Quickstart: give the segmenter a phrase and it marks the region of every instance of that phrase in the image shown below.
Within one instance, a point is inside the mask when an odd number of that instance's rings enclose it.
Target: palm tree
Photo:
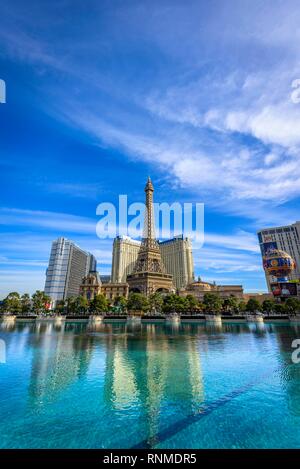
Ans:
[[[76,297],[68,297],[66,301],[66,308],[67,314],[73,313],[73,315],[75,311],[74,298]]]
[[[23,314],[30,312],[31,308],[31,302],[30,295],[26,293],[22,295],[21,300],[21,310]]]
[[[51,298],[42,291],[38,290],[32,295],[32,310],[37,314],[48,312],[50,307],[51,302]]]
[[[88,312],[89,308],[89,302],[86,298],[82,296],[79,296],[75,298],[75,304],[76,312],[80,314],[80,313],[84,313],[85,314]]]

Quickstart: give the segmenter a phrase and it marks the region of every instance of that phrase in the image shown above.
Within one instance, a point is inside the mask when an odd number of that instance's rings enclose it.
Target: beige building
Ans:
[[[285,251],[293,258],[296,263],[296,268],[288,277],[289,280],[300,280],[300,221],[295,222],[297,223],[285,226],[263,229],[257,233],[261,251],[262,257],[271,249],[277,249]],[[278,280],[274,277],[266,274],[266,280],[269,291],[271,291],[270,284]]]
[[[101,281],[98,272],[90,272],[87,276],[83,277],[82,282],[80,286],[80,295],[87,299],[88,300],[93,300],[95,296],[96,296],[101,293]]]
[[[136,263],[141,244],[139,241],[136,241],[127,236],[119,236],[114,239],[113,245],[112,264],[111,282],[116,283],[122,283],[126,282],[127,275],[132,273],[135,263]]]
[[[179,236],[169,240],[159,242],[159,247],[162,261],[167,272],[173,276],[173,284],[176,289],[184,288],[194,280],[194,266],[192,249],[192,245],[190,239]],[[123,236],[115,238],[113,245],[112,272],[111,278],[113,283],[122,282],[126,282],[127,275],[132,273],[133,269],[138,257],[141,243],[130,238],[130,237]]]
[[[127,283],[102,283],[98,272],[91,272],[82,279],[82,283],[80,287],[80,295],[84,297],[89,301],[94,299],[94,297],[100,294],[104,295],[108,300],[113,300],[117,297],[123,296],[127,298],[129,291],[129,287]]]
[[[274,297],[272,293],[245,293],[244,296],[244,301],[247,302],[248,302],[249,299],[253,299],[258,300],[261,304],[266,300],[274,300]]]
[[[214,293],[218,295],[223,299],[233,296],[242,300],[243,298],[243,287],[240,285],[217,285],[214,283],[207,282],[199,280],[191,283],[185,288],[179,290],[180,297],[181,296],[193,295],[198,301],[202,301],[206,293]]]
[[[159,244],[162,260],[167,272],[173,275],[173,283],[176,289],[183,288],[194,281],[194,265],[191,241],[187,238],[185,238],[181,235],[172,239],[160,242]]]
[[[110,283],[102,284],[101,289],[101,294],[102,294],[109,300],[113,300],[117,297],[124,296],[122,297],[128,298],[129,288],[129,287],[128,283],[123,282],[125,283]]]

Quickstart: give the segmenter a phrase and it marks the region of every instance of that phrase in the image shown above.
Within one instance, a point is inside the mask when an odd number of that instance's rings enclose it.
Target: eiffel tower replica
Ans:
[[[150,176],[145,187],[146,199],[146,205],[144,225],[143,236],[140,250],[139,251],[137,260],[132,273],[127,276],[127,282],[129,285],[129,291],[142,293],[148,296],[153,293],[157,292],[169,292],[174,291],[173,281],[173,275],[167,274],[161,258],[159,246],[155,236],[154,220],[153,201],[153,196],[154,188],[150,178]]]

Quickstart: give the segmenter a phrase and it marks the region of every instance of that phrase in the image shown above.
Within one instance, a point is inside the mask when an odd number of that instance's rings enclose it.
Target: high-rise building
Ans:
[[[162,261],[168,273],[172,274],[173,278],[173,283],[176,289],[184,288],[190,283],[194,281],[194,266],[192,248],[192,242],[182,235],[169,240],[159,242],[159,247],[161,255]],[[111,282],[126,282],[127,275],[132,273],[134,265],[137,259],[141,243],[126,236],[115,238],[113,245],[112,274]]]
[[[114,239],[113,248],[111,281],[114,283],[122,283],[126,282],[127,275],[132,273],[135,263],[137,259],[141,244],[139,241],[136,241],[127,236],[119,236]]]
[[[45,293],[51,297],[53,303],[66,298],[79,295],[80,287],[83,278],[91,271],[96,271],[97,264],[94,256],[88,252],[81,250],[75,243],[65,238],[61,237],[54,241],[53,240],[48,267],[46,274]]]
[[[262,230],[257,233],[262,256],[267,254],[268,250],[277,249],[285,251],[293,258],[296,263],[296,268],[288,277],[289,280],[300,280],[300,220],[295,223],[290,225],[280,227],[268,228]],[[270,284],[277,281],[276,277],[270,276],[266,273],[266,281],[270,292],[271,290]]]
[[[194,265],[193,260],[192,245],[190,240],[182,235],[169,240],[159,242],[159,246],[163,262],[167,272],[173,275],[173,283],[176,289],[185,288],[186,286],[194,281]]]

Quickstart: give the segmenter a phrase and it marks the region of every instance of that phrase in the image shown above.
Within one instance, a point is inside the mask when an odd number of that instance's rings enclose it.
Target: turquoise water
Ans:
[[[158,448],[300,448],[300,364],[293,364],[291,358],[293,340],[300,337],[300,327],[287,325],[227,324],[220,328],[203,324],[184,324],[174,327],[161,324],[128,325],[124,324],[103,324],[91,327],[87,324],[71,323],[55,327],[52,323],[6,326],[2,323],[0,327],[0,338],[6,342],[6,363],[0,363],[0,448],[130,448],[135,447]]]

